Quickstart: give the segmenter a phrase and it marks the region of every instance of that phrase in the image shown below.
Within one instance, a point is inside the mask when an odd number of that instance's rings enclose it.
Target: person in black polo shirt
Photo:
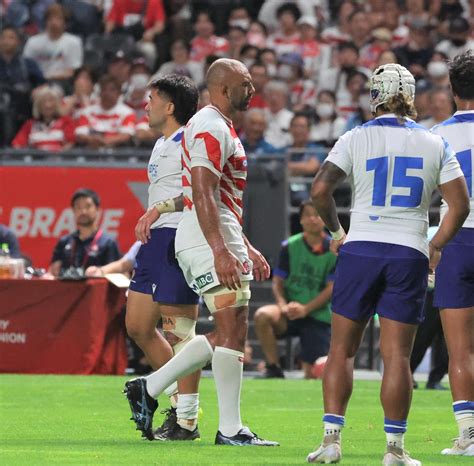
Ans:
[[[93,191],[89,189],[80,189],[72,195],[71,203],[77,227],[76,231],[61,238],[58,242],[54,250],[50,267],[49,268],[49,273],[56,277],[61,275],[64,271],[72,267],[79,268],[83,271],[90,266],[102,266],[119,259],[121,255],[115,240],[101,230],[98,226],[100,200],[97,194]]]

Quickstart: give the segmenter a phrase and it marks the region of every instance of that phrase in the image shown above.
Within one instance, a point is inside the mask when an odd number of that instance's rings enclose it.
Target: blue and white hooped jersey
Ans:
[[[474,167],[474,110],[468,111],[458,111],[450,118],[431,129],[433,133],[440,135],[446,140],[455,152],[465,177],[469,193],[471,211],[463,226],[466,228],[474,228],[474,181],[473,177]],[[445,201],[443,200],[441,211],[442,217],[446,212],[448,207]]]
[[[148,165],[148,178],[150,183],[148,191],[148,206],[150,207],[160,201],[179,196],[183,192],[181,177],[182,173],[181,152],[181,143],[183,132],[182,126],[166,139],[162,137],[156,141]],[[165,227],[176,228],[182,216],[182,212],[174,212],[161,215],[159,219],[153,224],[151,228]]]
[[[442,138],[430,132],[407,117],[401,123],[395,114],[386,114],[350,131],[341,136],[326,159],[341,168],[349,177],[352,187],[351,223],[347,241],[371,241],[395,244],[415,248],[428,256],[427,232],[428,228],[428,212],[433,191],[440,185],[462,176],[462,172],[454,152]]]

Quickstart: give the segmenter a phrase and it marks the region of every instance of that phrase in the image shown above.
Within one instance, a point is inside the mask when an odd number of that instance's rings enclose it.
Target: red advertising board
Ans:
[[[101,225],[103,230],[117,239],[122,253],[126,252],[135,240],[134,229],[137,220],[144,212],[148,182],[145,168],[140,168],[52,167],[0,166],[0,222],[12,229],[18,238],[22,252],[31,258],[35,267],[48,267],[53,250],[59,238],[75,230],[75,224],[70,205],[71,196],[79,188],[90,188],[99,194],[101,201]]]

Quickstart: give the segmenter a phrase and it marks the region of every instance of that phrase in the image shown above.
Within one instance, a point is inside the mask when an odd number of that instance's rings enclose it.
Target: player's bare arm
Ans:
[[[174,198],[157,202],[142,215],[138,221],[135,230],[136,238],[143,243],[146,244],[151,235],[151,227],[160,217],[163,213],[179,212],[183,211],[184,206],[182,193],[180,195]]]
[[[331,245],[331,250],[336,253],[345,240],[345,233],[340,224],[337,214],[335,202],[333,197],[333,193],[336,188],[346,177],[346,173],[334,164],[328,161],[324,163],[313,181],[311,192],[312,201],[317,211],[332,234],[333,238]]]
[[[239,271],[243,269],[242,265],[226,246],[222,232],[217,205],[214,196],[215,191],[218,189],[218,177],[205,167],[193,167],[191,171],[192,175],[192,190],[193,200],[199,224],[204,235],[213,253],[216,272],[220,283],[227,288],[235,290],[241,286],[239,275]]]
[[[442,249],[455,235],[462,226],[470,211],[470,204],[468,191],[465,179],[464,177],[460,177],[439,186],[442,196],[448,205],[448,210],[446,214],[443,218],[437,232],[432,239],[430,243],[430,267],[433,272],[440,259],[440,254]]]
[[[268,279],[270,275],[270,266],[265,258],[262,253],[253,246],[245,235],[243,234],[243,238],[248,250],[250,260],[253,262],[253,274],[256,281],[262,281]]]

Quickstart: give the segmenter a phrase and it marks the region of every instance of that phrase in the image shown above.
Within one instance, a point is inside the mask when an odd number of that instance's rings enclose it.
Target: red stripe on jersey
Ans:
[[[184,132],[182,138],[181,143],[184,153],[188,159],[189,160],[191,160],[189,152],[187,149],[184,136]]]
[[[186,196],[184,196],[183,200],[185,207],[186,207],[190,210],[191,210],[193,206],[193,202]]]
[[[229,209],[236,217],[239,223],[242,224],[242,219],[238,213],[235,210],[233,206],[232,202],[229,198],[224,191],[220,191],[220,196],[221,200]]]
[[[247,171],[247,161],[246,157],[238,157],[233,156],[229,157],[228,161],[232,166],[235,170],[242,171]]]
[[[191,184],[185,175],[182,175],[182,186],[185,187],[191,187]]]
[[[222,171],[220,166],[221,162],[222,155],[219,141],[213,136],[208,132],[203,132],[195,135],[195,139],[202,138],[204,141],[208,158],[212,163],[214,167],[218,172]]]
[[[238,138],[238,136],[233,126],[230,127],[230,132],[231,136],[235,139],[236,138]]]
[[[223,172],[226,176],[231,182],[238,190],[243,191],[245,188],[246,184],[246,180],[244,179],[238,178],[234,178],[234,177],[231,172],[229,167],[226,163],[226,165],[224,165]]]
[[[222,188],[229,196],[234,202],[235,204],[241,208],[242,208],[243,205],[241,199],[234,195],[232,187],[223,179],[221,177],[220,184],[220,188]]]
[[[190,174],[191,172],[191,171],[189,167],[187,165],[184,159],[184,157],[181,158],[182,165],[182,169],[186,169]]]

